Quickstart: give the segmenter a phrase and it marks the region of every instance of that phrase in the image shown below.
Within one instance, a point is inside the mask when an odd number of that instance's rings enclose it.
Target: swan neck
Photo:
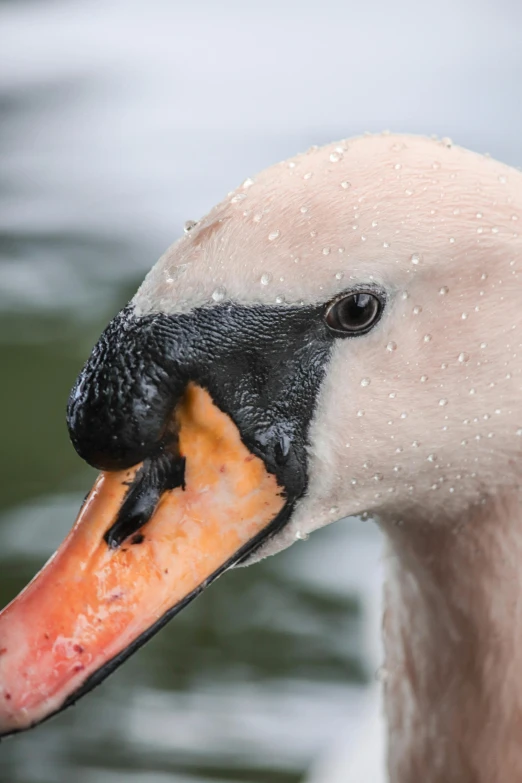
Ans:
[[[388,541],[387,575],[383,629],[385,653],[384,699],[388,723],[388,763],[391,783],[451,783],[508,783],[522,779],[522,549],[522,503],[516,490],[505,497],[482,502],[455,521],[433,522],[405,519],[400,526],[383,522]]]

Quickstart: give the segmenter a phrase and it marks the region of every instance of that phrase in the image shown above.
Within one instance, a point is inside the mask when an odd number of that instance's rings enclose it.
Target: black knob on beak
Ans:
[[[102,335],[74,385],[68,403],[67,420],[71,439],[79,455],[94,467],[104,470],[125,469],[160,453],[171,434],[169,430],[173,409],[186,387],[186,378],[172,360],[167,368],[153,317],[136,320],[126,307],[109,325]]]

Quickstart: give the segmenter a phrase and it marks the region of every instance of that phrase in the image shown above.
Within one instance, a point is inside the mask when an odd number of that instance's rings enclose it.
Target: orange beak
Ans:
[[[0,613],[0,734],[8,734],[28,728],[62,709],[92,688],[222,572],[235,563],[277,525],[286,502],[283,491],[262,461],[247,450],[234,423],[213,404],[207,392],[191,384],[175,412],[179,453],[185,460],[185,487],[165,491],[145,525],[113,549],[105,540],[139,471],[140,465],[125,471],[101,474],[84,504],[75,525],[56,553],[18,597]]]

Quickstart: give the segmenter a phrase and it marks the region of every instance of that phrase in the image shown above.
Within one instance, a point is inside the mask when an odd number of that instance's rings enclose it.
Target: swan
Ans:
[[[522,173],[444,140],[381,133],[346,140],[300,154],[246,180],[167,251],[149,273],[132,301],[106,328],[76,382],[68,404],[68,429],[78,454],[101,471],[69,536],[44,568],[0,616],[0,733],[9,734],[33,726],[88,692],[221,573],[279,551],[324,525],[351,514],[377,520],[386,540],[384,611],[384,704],[388,736],[387,767],[391,783],[511,783],[522,778],[522,505],[521,490],[522,414],[521,267]]]

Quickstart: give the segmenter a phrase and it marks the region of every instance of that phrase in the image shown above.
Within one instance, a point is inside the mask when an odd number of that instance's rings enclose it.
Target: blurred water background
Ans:
[[[441,0],[429,4],[406,0],[357,3],[352,0],[177,1],[93,0],[10,2],[0,1],[0,603],[8,602],[48,557],[70,526],[94,473],[78,459],[68,441],[63,414],[68,390],[104,324],[127,300],[148,268],[181,231],[185,219],[197,218],[241,180],[271,163],[311,146],[365,131],[395,130],[454,137],[454,141],[518,166],[522,165],[522,4],[517,0]],[[378,536],[369,523],[346,521],[321,531],[273,560],[226,575],[109,680],[77,706],[33,732],[6,741],[0,748],[0,783],[150,783],[215,781],[294,783],[334,747],[349,754],[360,723],[366,690],[375,681],[376,657],[375,597],[380,581]]]

